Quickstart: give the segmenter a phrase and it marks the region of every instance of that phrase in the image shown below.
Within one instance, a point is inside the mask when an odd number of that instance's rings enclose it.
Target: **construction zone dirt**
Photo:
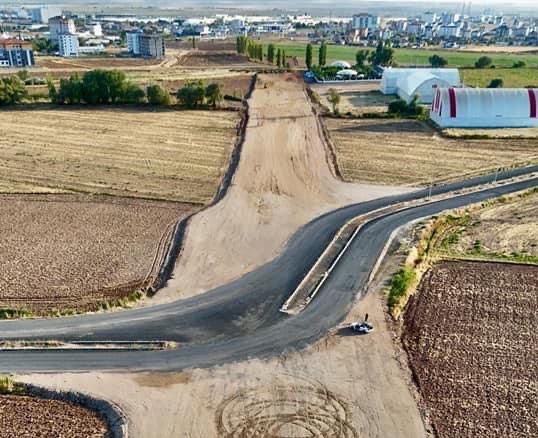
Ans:
[[[56,400],[47,400],[27,396],[9,395],[1,395],[0,400],[0,438],[45,437],[98,438],[109,436],[106,421],[96,413],[86,408],[72,403]]]
[[[538,266],[473,262],[446,261],[437,264],[424,276],[417,293],[411,300],[405,315],[403,340],[409,355],[409,360],[425,408],[430,414],[433,425],[439,438],[460,437],[530,437],[538,428],[538,405],[535,400],[538,389],[538,366],[536,360],[538,346],[536,309],[538,305]]]
[[[67,310],[96,310],[104,302],[123,298],[133,293],[137,288],[149,283],[157,274],[174,226],[178,220],[195,211],[195,207],[189,204],[79,195],[0,195],[0,231],[3,237],[0,243],[0,308],[23,309],[39,314]]]
[[[204,51],[198,50],[196,51],[191,51],[180,58],[180,65],[192,67],[221,66],[243,64],[247,64],[249,61],[247,57],[242,55],[238,55],[235,51],[224,51],[220,52],[214,51]]]

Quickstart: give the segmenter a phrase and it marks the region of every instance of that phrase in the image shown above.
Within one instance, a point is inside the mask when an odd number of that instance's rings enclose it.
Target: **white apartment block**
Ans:
[[[61,34],[58,41],[60,56],[65,57],[71,57],[79,55],[79,45],[78,36],[71,34]]]
[[[126,33],[127,41],[128,51],[134,55],[140,55],[140,37],[142,33],[137,31],[133,32],[128,32]]]
[[[352,29],[367,29],[370,31],[374,31],[379,27],[380,21],[380,17],[366,13],[362,13],[352,16]]]
[[[63,16],[51,17],[48,22],[50,34],[49,38],[53,41],[59,41],[60,35],[65,34],[76,34],[76,28],[73,19]]]

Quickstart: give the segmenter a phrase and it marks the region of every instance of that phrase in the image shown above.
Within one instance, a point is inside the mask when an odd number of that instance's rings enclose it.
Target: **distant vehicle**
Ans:
[[[367,334],[371,333],[374,329],[373,325],[368,322],[368,314],[366,314],[364,321],[359,323],[360,322],[352,322],[350,326],[351,330],[359,334]]]

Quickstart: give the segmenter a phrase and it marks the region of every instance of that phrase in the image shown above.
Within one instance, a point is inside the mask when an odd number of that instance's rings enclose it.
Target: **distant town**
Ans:
[[[306,39],[315,44],[324,41],[335,45],[374,47],[381,41],[394,48],[423,48],[432,46],[447,49],[456,49],[466,45],[503,46],[538,46],[538,18],[495,13],[487,9],[475,14],[470,2],[463,5],[459,12],[448,11],[440,13],[425,11],[417,16],[403,17],[380,16],[364,11],[351,16],[317,17],[309,15],[251,16],[218,15],[198,18],[166,17],[154,18],[136,16],[78,15],[57,6],[47,6],[32,8],[24,7],[0,10],[0,67],[25,68],[36,64],[35,53],[65,57],[102,56],[112,50],[115,56],[135,57],[159,59],[164,58],[166,41],[189,40],[219,40],[240,36],[248,36],[259,39],[267,38]]]

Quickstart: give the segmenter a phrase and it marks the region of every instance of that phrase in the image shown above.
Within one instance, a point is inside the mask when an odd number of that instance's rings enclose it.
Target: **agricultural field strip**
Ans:
[[[371,181],[412,185],[421,184],[428,184],[433,176],[434,181],[438,181],[442,174],[444,180],[449,180],[467,174],[491,169],[497,166],[513,165],[519,162],[530,162],[538,159],[538,139],[510,140],[471,140],[447,139],[437,136],[416,122],[402,122],[416,124],[416,132],[405,129],[401,132],[396,130],[392,132],[382,126],[394,123],[381,120],[371,121],[347,121],[324,119],[336,148],[338,162],[345,179],[349,181]],[[371,125],[379,125],[383,127],[377,131],[368,130]],[[405,157],[405,164],[394,160],[395,156]],[[441,164],[438,157],[444,157]],[[434,145],[435,151],[431,152]]]
[[[40,125],[36,126],[33,134],[39,133],[37,144],[21,131],[25,126],[25,119],[37,115],[32,112],[12,112],[0,125],[0,131],[4,134],[0,143],[0,168],[4,168],[3,179],[24,183],[28,180],[63,188],[72,184],[77,188],[85,185],[99,187],[106,186],[107,181],[129,191],[136,191],[137,182],[133,175],[139,178],[154,179],[166,188],[166,180],[179,180],[190,181],[191,185],[207,186],[201,195],[204,199],[212,196],[218,178],[222,173],[233,145],[238,119],[236,112],[218,113],[217,119],[214,112],[186,113],[168,112],[119,114],[114,111],[97,120],[105,126],[113,128],[95,129],[95,117],[78,110],[75,114],[65,111],[40,111]],[[54,126],[59,116],[66,117],[66,125],[75,127],[66,129],[59,141],[56,136],[58,129]],[[36,172],[36,162],[41,167],[49,168],[49,172]],[[153,122],[146,127],[143,119],[146,114]],[[102,177],[104,184],[94,174],[96,168]],[[201,202],[198,197],[180,200]],[[91,133],[87,136],[81,136],[81,131]],[[166,122],[158,121],[159,117],[167,118]],[[130,131],[124,132],[125,125],[130,126]],[[119,175],[107,175],[111,170]],[[154,191],[160,185],[154,184]],[[176,117],[178,123],[172,123]],[[143,192],[142,184],[138,184]]]
[[[455,195],[455,193],[448,193],[434,196],[428,199],[421,199],[405,202],[374,210],[351,219],[343,225],[301,282],[281,307],[279,311],[292,315],[303,311],[315,296],[336,266],[341,257],[347,249],[362,227],[369,222],[386,215],[412,208],[418,205],[423,205],[437,202]],[[495,184],[503,185],[534,178],[536,174],[526,176],[503,181]],[[393,238],[392,235],[370,276],[371,282],[388,247]],[[483,190],[486,186],[479,186],[466,190],[459,190],[457,194],[477,192]]]

